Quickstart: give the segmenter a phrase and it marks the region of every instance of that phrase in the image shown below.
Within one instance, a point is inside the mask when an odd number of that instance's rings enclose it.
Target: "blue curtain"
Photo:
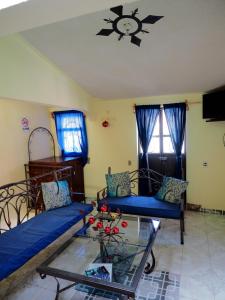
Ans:
[[[173,145],[176,155],[176,177],[180,179],[182,178],[182,147],[184,139],[186,122],[186,104],[184,103],[175,103],[173,104],[165,104],[164,107],[165,114],[167,122]]]
[[[159,115],[160,109],[160,105],[141,105],[135,107],[138,132],[139,139],[141,147],[143,151],[139,158],[139,168],[149,168],[148,159],[148,149],[153,132],[157,117]],[[141,179],[140,181],[139,179],[139,194],[142,195],[148,195],[152,192],[151,187],[149,181],[145,179]]]
[[[83,161],[83,165],[87,164],[88,154],[88,144],[86,127],[84,114],[82,112],[74,110],[70,110],[68,111],[59,111],[52,113],[54,114],[57,136],[58,142],[62,152],[62,156],[67,157],[81,157]]]

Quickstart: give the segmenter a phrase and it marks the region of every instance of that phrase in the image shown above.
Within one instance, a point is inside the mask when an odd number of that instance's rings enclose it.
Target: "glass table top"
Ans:
[[[99,236],[99,231],[95,231],[91,225],[86,232],[74,237],[57,250],[39,269],[38,272],[65,279],[71,278],[72,281],[85,283],[93,286],[100,281],[102,285],[118,287],[120,286],[124,289],[131,287],[136,288],[139,281],[155,238],[160,222],[154,219],[137,217],[124,217],[122,218],[128,222],[128,227],[124,228],[118,226],[120,231],[119,235],[112,239],[106,237],[103,241]],[[66,273],[69,277],[65,278]],[[52,268],[55,271],[52,273]]]

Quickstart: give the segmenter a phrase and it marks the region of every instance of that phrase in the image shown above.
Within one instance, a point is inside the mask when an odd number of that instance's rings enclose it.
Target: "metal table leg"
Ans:
[[[78,283],[73,283],[61,289],[60,288],[60,284],[57,278],[55,277],[54,277],[57,283],[57,287],[56,292],[55,300],[58,300],[59,298],[59,294],[72,287],[76,285]]]
[[[145,268],[144,274],[145,272],[145,274],[149,274],[154,270],[155,264],[155,259],[154,255],[153,250],[151,250],[152,262],[151,264],[148,262]]]

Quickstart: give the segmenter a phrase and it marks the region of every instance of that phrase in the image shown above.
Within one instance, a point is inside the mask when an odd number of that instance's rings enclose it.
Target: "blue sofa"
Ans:
[[[30,259],[54,241],[71,227],[81,220],[93,210],[93,206],[91,205],[74,202],[71,205],[43,212],[23,223],[0,235],[0,280],[4,279],[23,265]]]
[[[17,278],[21,277],[34,269],[36,263],[40,264],[40,261],[45,254],[41,250],[48,248],[46,255],[48,255],[52,248],[57,247],[60,239],[66,239],[70,236],[76,233],[85,222],[85,216],[93,210],[93,205],[76,202],[71,202],[70,205],[46,211],[43,209],[44,205],[40,205],[40,201],[42,193],[41,185],[42,179],[47,177],[49,181],[56,180],[67,180],[70,185],[72,168],[67,167],[46,174],[21,181],[5,185],[0,187],[0,298],[3,299],[5,294],[10,288]],[[18,268],[21,271],[18,277],[16,272]],[[59,238],[55,246],[53,242]]]
[[[176,204],[165,201],[160,200],[153,196],[142,196],[136,195],[133,191],[131,196],[119,197],[107,197],[107,187],[97,193],[98,209],[104,204],[108,206],[112,212],[116,212],[117,209],[119,209],[121,213],[127,214],[144,216],[161,218],[174,219],[179,220],[180,224],[180,243],[183,244],[184,242],[184,200],[180,198],[180,203]],[[135,189],[135,183],[137,183],[140,178],[148,179],[151,180],[152,185],[159,188],[162,181],[162,175],[152,170],[148,169],[140,169],[130,173],[131,183],[131,187]],[[109,168],[109,173],[111,171]]]

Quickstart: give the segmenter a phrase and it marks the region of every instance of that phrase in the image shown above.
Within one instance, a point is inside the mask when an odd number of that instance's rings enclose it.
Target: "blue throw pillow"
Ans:
[[[41,183],[43,199],[45,206],[45,210],[50,210],[55,208],[69,205],[72,203],[70,195],[70,191],[69,189],[68,182],[65,180],[61,181],[57,181],[51,182]]]
[[[161,188],[160,189],[155,196],[158,199],[174,203],[178,203],[180,202],[182,193],[184,193],[188,185],[188,182],[176,178],[164,176]]]
[[[129,196],[131,193],[131,189],[129,172],[128,171],[126,172],[111,174],[105,174],[107,187],[108,197],[118,197]]]

